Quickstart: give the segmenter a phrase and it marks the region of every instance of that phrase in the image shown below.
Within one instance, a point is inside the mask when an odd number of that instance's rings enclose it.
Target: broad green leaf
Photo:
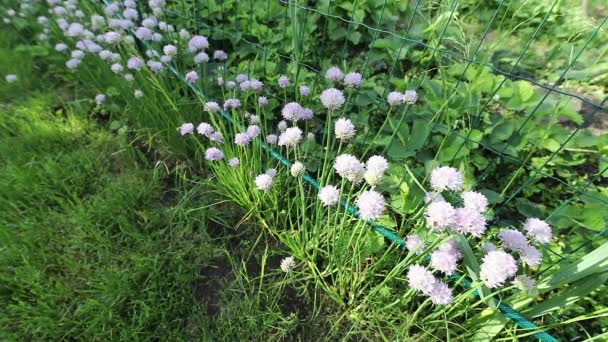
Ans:
[[[455,136],[450,136],[447,140],[439,152],[437,156],[437,160],[442,163],[451,161],[452,159],[456,159],[468,155],[469,151],[466,145],[461,148],[461,146],[464,140],[463,138]]]
[[[572,121],[578,125],[583,124],[584,120],[583,116],[577,112],[569,108],[563,108],[559,111],[558,115],[559,117],[566,118]]]
[[[584,130],[578,133],[572,140],[573,147],[574,146],[575,146],[579,148],[587,148],[595,146],[599,140],[597,136],[593,135],[590,131]]]
[[[374,48],[385,49],[397,49],[399,46],[395,44],[392,40],[388,39],[378,39],[374,42],[373,46]]]
[[[541,294],[554,289],[581,279],[595,273],[602,273],[608,271],[608,241],[595,250],[587,254],[575,262],[562,268],[556,273],[545,279],[539,283],[538,287]]]
[[[499,98],[499,99],[504,98],[508,98],[512,97],[514,92],[512,82],[508,81],[498,90],[497,94]]]
[[[510,121],[505,121],[495,126],[490,135],[490,140],[494,142],[503,141],[507,140],[513,133],[515,128],[513,123]]]
[[[388,156],[392,159],[396,161],[400,161],[404,160],[404,159],[412,156],[415,155],[415,152],[408,150],[405,145],[398,140],[395,140],[392,144],[387,152]]]
[[[408,182],[402,182],[399,187],[401,191],[401,195],[402,193],[405,197],[406,196],[409,194],[409,187],[407,183]]]
[[[471,162],[479,169],[484,169],[488,166],[489,162],[489,160],[479,154],[472,154],[471,158]]]
[[[603,63],[590,63],[588,67],[581,70],[571,70],[568,72],[566,77],[569,79],[580,80],[590,80],[597,76],[606,75],[608,72],[608,61]]]
[[[483,132],[477,129],[473,129],[470,134],[469,139],[475,142],[481,142],[481,141],[483,137]],[[477,148],[479,146],[475,143],[470,143],[472,149],[473,148]]]
[[[541,316],[555,310],[570,306],[604,283],[608,278],[608,271],[600,274],[595,274],[586,277],[573,283],[569,289],[563,292],[549,298],[525,312],[526,316],[533,317]]]
[[[117,120],[113,120],[110,125],[110,129],[112,130],[116,130],[123,126],[121,122]]]
[[[371,104],[376,102],[377,100],[377,96],[375,91],[373,90],[369,90],[365,91],[360,91],[357,97],[356,98],[356,104],[363,107],[365,106],[369,106]]]
[[[528,217],[542,217],[544,213],[543,205],[532,202],[525,198],[516,198],[516,207],[520,213]]]
[[[534,94],[534,89],[530,83],[528,82],[523,81],[514,82],[517,86],[519,96],[522,102],[525,102],[532,98]]]
[[[362,9],[356,9],[354,12],[353,17],[353,21],[359,23],[360,23],[364,22],[366,15],[364,10]]]
[[[549,138],[549,139],[542,140],[541,145],[544,148],[550,151],[551,152],[556,152],[560,147],[560,143],[554,139],[553,138]]]
[[[377,223],[382,226],[389,228],[394,228],[398,225],[397,224],[395,220],[394,217],[388,215],[384,215],[382,216],[381,216]]]
[[[428,94],[433,96],[435,100],[444,98],[443,97],[443,88],[442,84],[438,81],[434,80],[428,80],[423,83],[423,89],[424,87],[427,93]]]
[[[606,209],[604,205],[592,205],[584,208],[583,207],[580,224],[586,228],[596,231],[600,231],[606,228],[606,217],[608,216],[608,212],[605,211]]]
[[[362,34],[356,31],[349,33],[349,42],[350,40],[353,44],[357,44],[361,41],[362,35]]]
[[[488,200],[488,202],[492,204],[497,203],[500,201],[500,194],[492,190],[488,189],[480,189],[479,192],[486,196]]]
[[[423,147],[432,129],[432,127],[427,121],[423,120],[415,120],[412,129],[411,134],[409,138],[409,142],[406,148],[411,151],[416,151],[422,147]]]
[[[463,72],[465,70],[466,66],[465,64],[454,64],[450,66],[446,69],[447,76],[448,75],[452,77],[460,77],[460,76]],[[471,66],[467,71],[464,76],[470,81],[475,71],[476,67],[477,66]]]
[[[329,37],[333,40],[337,40],[341,39],[346,36],[347,31],[343,28],[337,27],[334,29],[327,30],[329,31]]]
[[[396,133],[395,139],[403,143],[407,143],[409,139],[410,132],[408,124],[403,120],[399,118],[395,117],[389,119],[389,128],[391,135],[397,130],[397,135]]]
[[[342,2],[337,6],[349,12],[353,12],[352,11],[354,7],[353,3],[349,2]]]
[[[496,312],[492,310],[490,314],[493,314],[489,320],[484,321],[474,335],[471,337],[470,341],[475,342],[483,342],[492,341],[502,330],[507,324],[511,321],[500,312]]]

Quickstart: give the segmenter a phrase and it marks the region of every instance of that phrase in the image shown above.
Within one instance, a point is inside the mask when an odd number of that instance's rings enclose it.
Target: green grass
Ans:
[[[11,89],[0,91],[0,95],[7,101],[0,108],[0,278],[0,339],[5,341],[74,339],[79,340],[264,340],[282,338],[318,338],[328,330],[323,328],[332,321],[319,314],[321,295],[302,295],[292,283],[295,278],[287,277],[278,270],[282,249],[248,220],[240,221],[243,214],[232,206],[224,203],[210,183],[193,184],[183,180],[183,174],[171,173],[159,165],[177,163],[157,151],[153,153],[130,144],[134,132],[112,130],[91,111],[93,105],[85,101],[72,101],[64,89],[33,91],[22,84],[13,84]],[[0,51],[4,61],[12,55]],[[325,310],[332,307],[327,301]]]
[[[199,309],[192,294],[192,284],[197,279],[199,266],[217,252],[204,231],[207,221],[206,212],[199,212],[186,219],[173,220],[175,212],[171,202],[163,203],[164,190],[162,180],[138,165],[135,159],[137,153],[116,142],[122,139],[69,112],[64,115],[48,111],[48,98],[37,97],[20,106],[2,109],[3,125],[13,128],[1,137],[0,191],[3,195],[1,200],[0,221],[3,227],[1,235],[2,292],[2,339],[14,340],[26,338],[38,340],[57,340],[68,336],[88,340],[160,338],[164,340],[182,336],[188,318]]]

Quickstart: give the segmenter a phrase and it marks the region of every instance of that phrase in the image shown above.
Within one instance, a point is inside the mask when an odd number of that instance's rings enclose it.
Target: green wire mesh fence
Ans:
[[[297,1],[273,0],[180,1],[169,13],[174,19],[186,22],[197,32],[206,34],[232,53],[240,71],[270,80],[284,72],[294,76],[295,89],[301,84],[310,85],[313,91],[321,86],[324,70],[333,65],[360,72],[370,85],[353,90],[345,108],[358,123],[374,125],[374,118],[367,118],[369,112],[387,111],[386,95],[394,88],[418,90],[428,104],[423,110],[406,105],[391,124],[391,130],[398,132],[398,140],[363,141],[379,145],[393,162],[407,162],[407,158],[417,158],[419,162],[437,161],[448,164],[467,162],[475,166],[476,187],[482,189],[503,189],[499,192],[485,191],[493,201],[493,222],[511,226],[521,213],[535,214],[560,227],[564,234],[580,226],[584,227],[583,238],[557,250],[544,247],[548,259],[539,274],[566,264],[603,243],[608,229],[602,212],[608,212],[608,197],[596,189],[606,183],[607,162],[602,150],[595,151],[584,143],[592,138],[587,127],[589,119],[608,115],[607,97],[599,100],[572,90],[577,81],[583,80],[603,86],[607,80],[589,80],[585,67],[598,61],[603,56],[597,47],[607,36],[605,29],[607,17],[597,19],[575,35],[563,39],[567,56],[561,51],[547,51],[541,60],[546,70],[537,73],[533,64],[542,54],[542,40],[553,32],[552,28],[564,24],[569,9],[558,0],[539,3],[531,17],[526,18],[520,7],[514,10],[516,1],[501,0],[482,5],[460,0],[429,2],[424,1],[354,0]],[[432,139],[431,132],[448,147],[434,157],[422,147]],[[543,189],[558,188],[558,198],[545,198]],[[495,38],[499,29],[510,28],[506,37]],[[479,12],[484,20],[467,20]],[[407,227],[410,223],[406,217],[397,227]],[[552,203],[553,211],[540,205],[547,202]],[[473,149],[481,151],[480,157],[471,153]],[[573,103],[580,106],[580,110],[572,110]],[[541,339],[550,340],[550,336],[539,335]],[[578,153],[589,154],[583,159]]]

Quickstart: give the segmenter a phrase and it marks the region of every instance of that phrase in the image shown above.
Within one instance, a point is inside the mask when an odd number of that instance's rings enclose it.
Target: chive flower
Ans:
[[[332,185],[328,185],[320,189],[318,196],[319,200],[322,202],[323,206],[333,206],[337,204],[339,200],[339,191],[337,187]]]
[[[302,134],[303,134],[301,129],[297,127],[290,127],[285,130],[279,137],[278,145],[281,146],[294,147],[298,145],[302,140]]]
[[[368,190],[361,193],[357,198],[355,202],[358,208],[360,217],[364,220],[374,220],[378,219],[382,215],[386,208],[385,201],[384,197],[379,192],[372,190]]]
[[[465,208],[469,208],[475,210],[479,212],[483,212],[487,211],[488,207],[488,200],[486,196],[478,192],[472,191],[464,191],[461,196],[463,200]]]
[[[334,163],[334,169],[341,177],[346,179],[354,183],[358,183],[362,180],[365,170],[365,165],[361,162],[355,157],[349,154],[342,154],[337,157]]]
[[[182,136],[189,134],[192,134],[194,130],[194,125],[191,123],[184,123],[177,129]]]
[[[99,105],[101,105],[105,103],[106,101],[106,96],[103,94],[99,94],[95,96],[95,102]]]
[[[281,113],[284,119],[291,121],[297,121],[301,119],[302,119],[302,115],[303,107],[299,104],[296,102],[290,102],[285,105],[282,109]]]
[[[502,287],[506,281],[517,273],[518,266],[516,260],[509,254],[503,251],[498,250],[489,252],[483,257],[483,261],[480,267],[480,279],[490,288]]]
[[[198,64],[205,63],[209,61],[209,56],[204,52],[199,52],[199,53],[195,55],[193,59],[196,64]]]
[[[289,78],[287,76],[283,75],[279,77],[278,82],[279,87],[284,88],[288,87],[290,84]]]
[[[320,99],[324,107],[332,111],[338,109],[345,103],[345,99],[343,93],[339,90],[335,88],[331,88],[324,90],[320,96]]]
[[[197,131],[199,134],[207,137],[214,133],[215,129],[209,124],[205,122],[201,122],[197,127]]]
[[[144,65],[144,61],[142,58],[138,57],[132,57],[128,59],[127,64],[127,68],[133,70],[140,70],[142,69]]]
[[[454,301],[453,295],[451,290],[445,282],[438,280],[433,285],[429,294],[431,300],[434,304],[441,305],[445,305],[450,304]]]
[[[311,89],[307,86],[304,85],[299,87],[299,92],[301,96],[306,96],[310,95]]]
[[[178,51],[177,52],[177,47],[171,44],[168,44],[163,47],[163,52],[165,55],[172,56],[176,55]]]
[[[356,130],[354,125],[350,119],[340,118],[335,123],[335,127],[334,131],[337,139],[341,140],[343,142],[347,141],[351,139],[355,136]]]
[[[502,243],[503,248],[509,250],[518,251],[522,251],[525,247],[529,245],[529,244],[524,234],[514,229],[504,229],[499,232],[498,236]]]
[[[265,192],[269,192],[271,190],[273,183],[273,177],[265,173],[258,175],[255,179],[255,184],[257,189]]]
[[[389,168],[389,163],[384,157],[376,155],[369,158],[366,164],[366,168],[364,178],[368,184],[372,186],[376,186],[380,181],[384,174]]]
[[[343,73],[339,68],[334,66],[335,67],[330,67],[327,71],[325,76],[327,80],[334,82],[341,82],[344,77]]]
[[[434,275],[426,267],[416,264],[409,267],[407,275],[408,285],[412,288],[425,294],[430,294],[434,285],[437,281]]]
[[[418,254],[422,252],[425,244],[423,240],[418,235],[412,234],[407,236],[406,241],[406,247],[410,252]]]
[[[294,269],[296,265],[294,257],[287,257],[281,260],[280,266],[281,270],[285,273],[290,273]]]
[[[528,236],[537,242],[541,244],[545,244],[550,242],[552,238],[552,230],[550,226],[544,221],[537,218],[530,218],[526,220],[524,225],[524,229],[527,233]]]
[[[197,52],[197,51],[206,49],[209,47],[209,43],[206,37],[200,35],[196,35],[191,38],[188,44],[188,48],[191,53]]]
[[[456,210],[450,203],[446,202],[433,202],[428,205],[425,212],[426,222],[430,228],[440,232],[444,231],[451,228],[455,226],[456,222]]]
[[[235,168],[239,167],[240,163],[240,161],[239,159],[235,157],[236,158],[232,158],[228,161],[228,165],[233,168]]]
[[[210,141],[218,143],[222,143],[223,139],[223,136],[221,132],[217,132],[217,131],[209,135],[208,137]]]
[[[249,145],[251,141],[251,137],[249,134],[245,133],[238,133],[235,135],[234,142],[234,143],[240,146],[245,146]]]
[[[270,134],[266,136],[266,141],[269,145],[273,145],[277,143],[278,139],[278,136],[274,134]]]
[[[290,172],[292,176],[297,178],[298,177],[303,176],[306,171],[306,169],[303,163],[297,161],[293,163],[290,169]]]
[[[398,106],[402,104],[403,104],[403,94],[399,92],[395,91],[391,92],[390,92],[387,97],[387,102],[388,102],[390,106]]]
[[[346,74],[344,78],[344,83],[346,87],[359,87],[362,82],[363,79],[361,74],[356,72],[353,72]]]
[[[520,251],[520,260],[528,266],[533,267],[539,266],[542,262],[542,254],[538,248],[528,245],[523,247]]]
[[[414,90],[407,90],[403,95],[403,101],[407,104],[414,104],[417,102],[418,96],[416,91]]]
[[[10,74],[6,75],[5,79],[7,83],[11,83],[16,82],[18,78],[17,79],[17,75],[13,74]]]
[[[198,74],[194,71],[189,71],[185,76],[186,81],[191,84],[193,84],[197,82],[199,78]]]
[[[439,192],[447,190],[452,191],[461,191],[463,187],[464,183],[464,176],[458,169],[451,167],[445,166],[433,169],[431,173],[430,181],[432,189]]]
[[[266,106],[268,103],[268,101],[266,97],[264,96],[260,96],[258,99],[258,104],[262,107]]]
[[[227,53],[221,50],[216,50],[215,52],[214,50],[213,58],[220,61],[226,60],[228,57]]]
[[[470,234],[473,236],[478,238],[481,237],[486,230],[487,224],[485,217],[480,213],[476,210],[464,207],[456,209],[456,224],[454,228],[455,231],[464,234]]]
[[[220,107],[218,103],[216,102],[207,102],[204,106],[204,111],[211,113],[215,113],[219,111],[220,109]]]
[[[224,156],[223,152],[219,149],[215,147],[209,147],[205,152],[205,159],[209,161],[215,161],[220,160],[224,158]]]

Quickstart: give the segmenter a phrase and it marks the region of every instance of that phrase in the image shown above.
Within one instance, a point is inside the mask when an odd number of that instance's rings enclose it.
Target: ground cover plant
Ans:
[[[566,61],[559,47],[552,55],[557,65],[532,74],[543,82],[521,76],[525,70],[518,66],[539,31],[561,27],[548,19],[556,6],[535,8],[529,26],[534,30],[528,44],[508,55],[483,44],[490,29],[505,30],[523,13],[524,5],[511,12],[516,3],[498,2],[488,20],[472,20],[485,31],[461,29],[468,21],[455,14],[460,3],[367,2],[370,8],[340,1],[334,8],[328,3],[267,2],[265,7],[254,7],[252,2],[193,3],[156,1],[95,4],[52,1],[46,5],[32,3],[20,32],[37,36],[49,62],[80,84],[114,131],[123,132],[134,126],[139,138],[206,172],[181,172],[186,183],[198,184],[208,179],[222,196],[239,206],[246,216],[290,253],[278,266],[286,275],[277,287],[282,291],[286,282],[316,308],[327,307],[341,314],[325,328],[334,336],[376,339],[455,339],[476,340],[530,338],[549,340],[586,337],[602,338],[606,321],[607,244],[605,240],[607,199],[605,181],[607,135],[589,129],[587,113],[574,105],[580,102],[592,108],[591,118],[605,112],[604,103],[575,94],[571,88],[581,82],[596,94],[606,94],[601,78],[588,79],[594,72],[578,67],[582,60],[600,59],[604,52],[583,54],[603,32],[605,18],[581,20],[585,38],[573,39],[572,54]],[[52,13],[33,24],[28,20],[48,9]],[[284,338],[290,319],[275,330]],[[392,33],[397,26],[406,29],[405,38]],[[465,3],[464,16],[480,7]],[[223,327],[227,337],[240,327]],[[19,82],[19,76],[7,75],[6,82]],[[345,22],[339,11],[353,12]],[[416,41],[405,39],[413,31]],[[324,6],[338,13],[318,9]]]

